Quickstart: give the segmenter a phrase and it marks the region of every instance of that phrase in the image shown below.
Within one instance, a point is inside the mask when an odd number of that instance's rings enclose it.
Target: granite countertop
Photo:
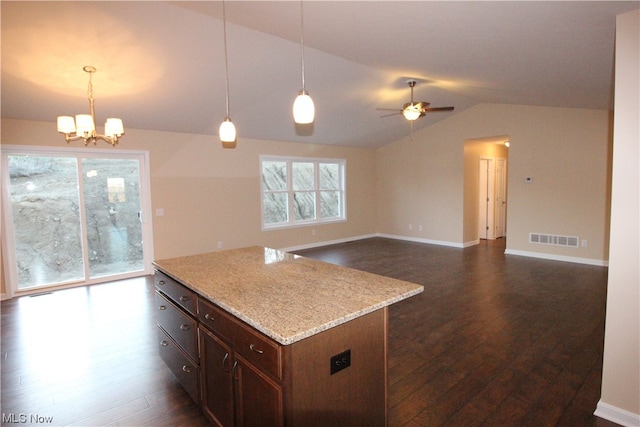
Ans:
[[[423,292],[423,286],[303,257],[273,249],[256,246],[154,261],[154,265],[160,270],[281,344],[288,345],[363,315]]]

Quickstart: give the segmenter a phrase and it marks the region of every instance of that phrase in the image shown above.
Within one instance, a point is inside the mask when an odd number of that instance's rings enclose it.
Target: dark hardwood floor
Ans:
[[[600,394],[607,268],[504,255],[504,241],[483,241],[475,247],[460,249],[376,238],[298,252],[306,256],[422,284],[424,293],[390,307],[389,343],[390,427],[452,426],[615,426],[592,415]],[[1,325],[2,425],[152,426],[206,426],[210,425],[157,355],[152,279],[140,278],[2,301]]]

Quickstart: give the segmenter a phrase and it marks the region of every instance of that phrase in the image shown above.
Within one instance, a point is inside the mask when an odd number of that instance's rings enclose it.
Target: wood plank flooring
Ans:
[[[483,241],[478,246],[460,249],[375,238],[299,252],[306,256],[422,284],[426,292],[390,307],[389,395],[390,427],[448,426],[615,426],[592,415],[600,393],[607,268],[597,267],[504,255],[504,241]],[[1,323],[1,386],[2,425],[145,426],[206,426],[210,425],[157,355],[152,279],[139,278],[2,301]]]

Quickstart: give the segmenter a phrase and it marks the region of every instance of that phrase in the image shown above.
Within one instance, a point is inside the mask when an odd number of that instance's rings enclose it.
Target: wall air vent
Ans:
[[[536,233],[529,233],[529,242],[531,243],[546,244],[548,245],[563,246],[579,248],[579,236],[566,236],[546,234]]]

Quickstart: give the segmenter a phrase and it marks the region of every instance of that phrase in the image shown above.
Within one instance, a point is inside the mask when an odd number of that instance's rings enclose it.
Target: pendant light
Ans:
[[[225,1],[223,0],[222,4],[223,8],[223,23],[224,45],[225,71],[226,95],[226,115],[219,129],[219,136],[224,148],[235,148],[235,144],[237,135],[235,126],[231,120],[229,114],[229,84],[228,69],[227,48],[226,25],[226,20]]]
[[[300,4],[301,22],[301,64],[302,84],[302,88],[299,92],[293,104],[293,111],[294,121],[299,124],[308,124],[314,122],[315,109],[313,101],[305,87],[304,51],[304,23],[303,2],[301,0]]]

